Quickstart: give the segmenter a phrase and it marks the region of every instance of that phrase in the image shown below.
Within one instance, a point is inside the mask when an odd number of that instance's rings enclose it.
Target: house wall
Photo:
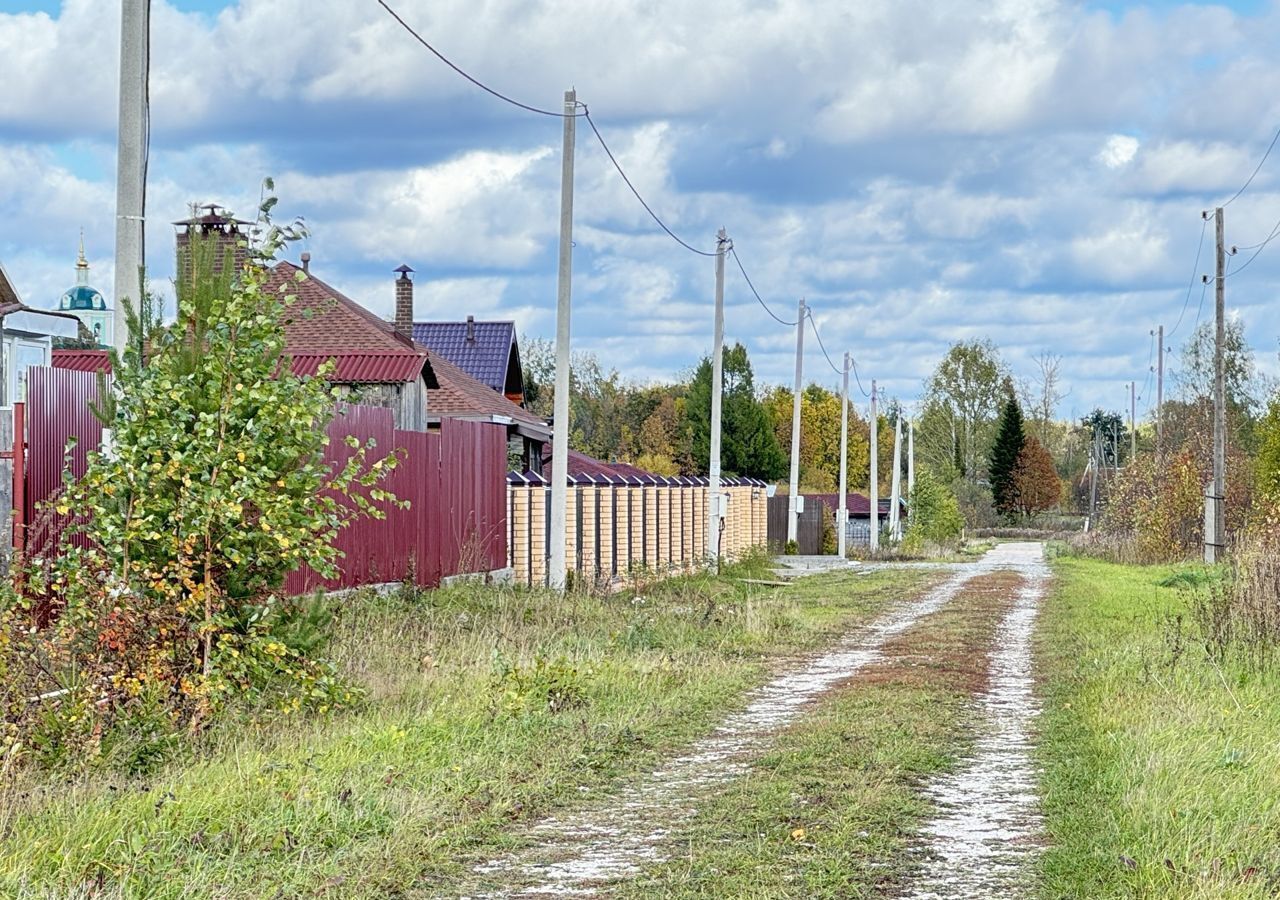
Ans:
[[[393,413],[395,428],[410,431],[426,431],[426,393],[422,380],[410,383],[374,384],[334,384],[340,389],[342,399],[353,404],[388,409]]]
[[[690,571],[706,563],[707,486],[697,485],[624,485],[576,484],[569,488],[564,539],[568,565],[575,577],[607,588],[638,572],[669,574]],[[508,486],[508,560],[517,581],[530,585],[546,584],[550,523],[550,487],[544,484],[513,484]],[[721,542],[721,556],[736,560],[750,549],[764,546],[767,538],[767,500],[763,486],[745,485],[721,488],[731,497]]]

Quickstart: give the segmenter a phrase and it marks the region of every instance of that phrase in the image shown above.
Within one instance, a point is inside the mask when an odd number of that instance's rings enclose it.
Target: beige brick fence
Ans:
[[[639,570],[664,574],[690,570],[707,561],[708,486],[706,478],[652,478],[584,476],[570,479],[565,539],[567,565],[577,578],[608,586]],[[550,542],[550,485],[537,475],[512,473],[508,478],[508,560],[517,582],[531,585],[545,585]],[[753,547],[764,547],[767,539],[767,500],[764,482],[751,479],[723,479],[720,491],[729,497],[720,547],[722,557],[735,559]]]

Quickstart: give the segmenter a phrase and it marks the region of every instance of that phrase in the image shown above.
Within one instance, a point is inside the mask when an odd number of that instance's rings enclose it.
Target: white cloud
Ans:
[[[1132,161],[1140,146],[1138,139],[1128,135],[1111,135],[1099,153],[1096,159],[1108,168],[1115,169],[1123,167]]]

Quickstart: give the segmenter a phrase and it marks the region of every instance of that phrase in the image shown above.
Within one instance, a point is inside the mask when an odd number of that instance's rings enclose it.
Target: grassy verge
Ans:
[[[823,699],[816,708],[781,736],[775,748],[710,802],[685,832],[674,835],[671,861],[653,867],[620,894],[627,897],[853,898],[888,894],[912,871],[911,838],[932,807],[919,795],[922,780],[951,767],[968,746],[970,699],[985,688],[988,652],[996,624],[1011,601],[1015,576],[1002,573],[974,578],[953,602],[884,646],[884,658]]]
[[[1047,708],[1041,724],[1044,804],[1051,845],[1043,859],[1043,895],[1056,898],[1160,897],[1213,898],[1272,897],[1280,890],[1280,678],[1211,663],[1177,623],[1188,599],[1171,585],[1187,581],[1188,569],[1125,566],[1092,560],[1065,558],[1055,561],[1058,583],[1041,620],[1040,664],[1046,681]]]
[[[415,596],[358,596],[341,602],[330,652],[370,697],[362,708],[342,715],[220,727],[184,758],[142,782],[99,773],[64,784],[27,777],[0,795],[0,896],[207,898],[392,897],[444,888],[474,859],[504,845],[514,827],[574,798],[580,785],[599,785],[652,764],[657,757],[704,731],[766,675],[778,655],[806,651],[903,597],[928,575],[914,571],[819,576],[780,590],[741,583],[740,577],[765,575],[762,560],[724,575],[675,579],[642,591],[603,598],[464,586]]]

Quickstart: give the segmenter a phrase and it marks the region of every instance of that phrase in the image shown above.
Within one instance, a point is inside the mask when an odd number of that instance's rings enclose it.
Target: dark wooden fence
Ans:
[[[321,586],[332,589],[411,579],[423,586],[433,586],[450,575],[500,570],[507,566],[506,433],[503,426],[445,419],[437,432],[395,430],[390,409],[348,405],[330,422],[327,459],[334,467],[344,465],[353,452],[345,440],[352,435],[361,445],[373,438],[376,447],[368,456],[370,462],[397,450],[402,459],[381,486],[409,504],[408,508],[389,508],[384,519],[359,518],[339,533],[335,544],[342,553],[339,578],[324,581],[306,568],[289,575],[284,588],[298,594]],[[97,399],[98,382],[96,374],[37,367],[28,370],[26,475],[24,488],[23,523],[17,530],[33,554],[57,551],[59,535],[70,519],[54,515],[45,507],[61,488],[64,468],[75,478],[84,474],[87,454],[101,445],[102,429],[91,408]],[[66,448],[71,437],[76,441],[68,453]]]
[[[827,506],[821,501],[809,498],[805,502],[804,511],[798,516],[797,533],[798,553],[802,555],[818,555],[822,553],[822,539],[824,527],[828,516]],[[768,545],[771,553],[782,554],[785,550],[788,528],[788,497],[784,495],[776,495],[768,499]]]

